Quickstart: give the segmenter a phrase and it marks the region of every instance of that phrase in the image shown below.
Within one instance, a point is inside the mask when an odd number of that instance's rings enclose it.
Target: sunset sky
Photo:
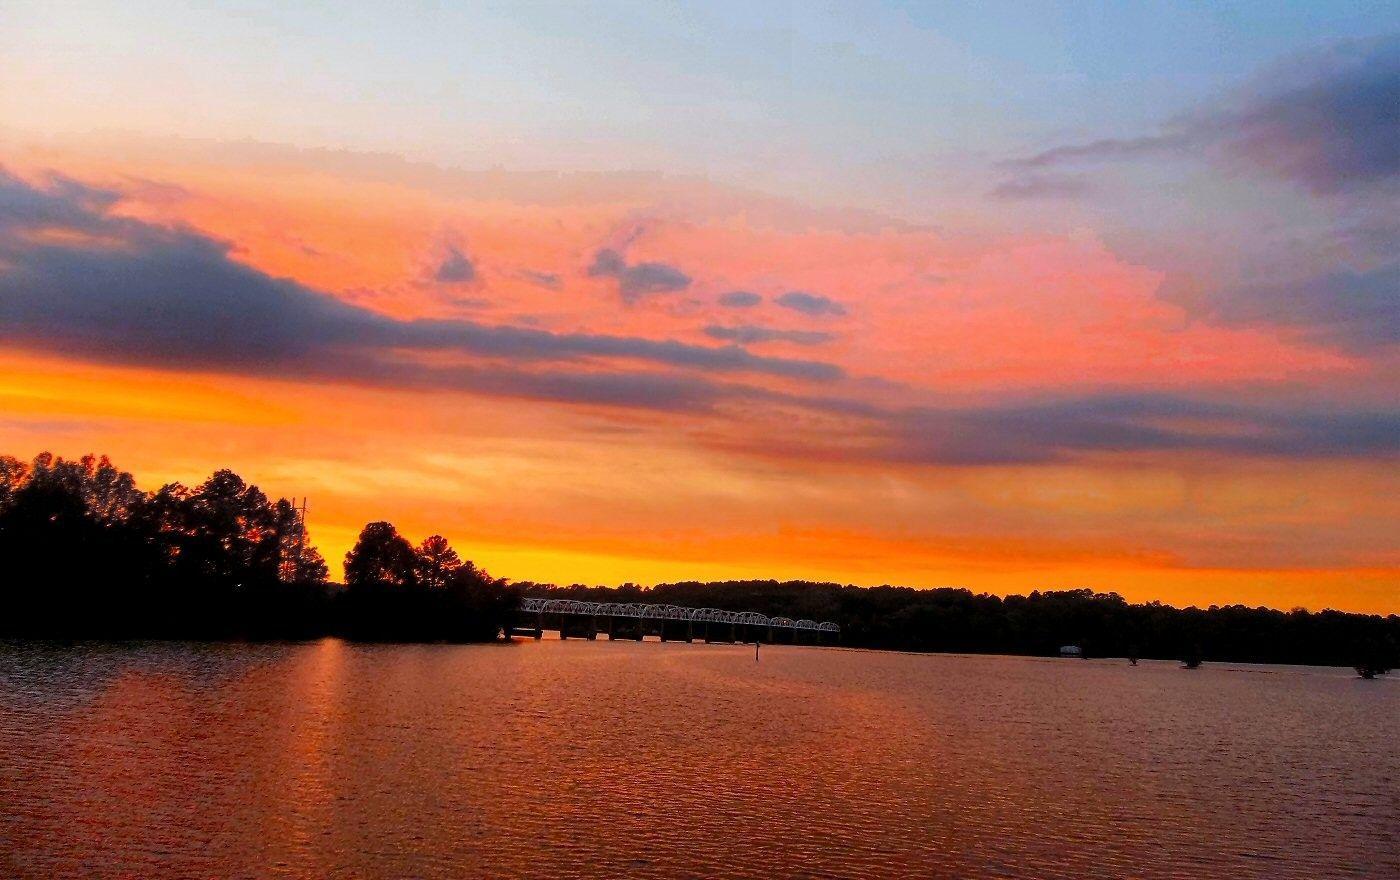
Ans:
[[[0,13],[0,454],[107,452],[148,489],[229,466],[273,495],[309,496],[311,534],[338,578],[341,558],[366,520],[389,519],[414,541],[436,531],[493,573],[519,580],[601,583],[756,577],[964,587],[1002,593],[1087,586],[1141,600],[1400,612],[1400,3],[1225,4],[659,3],[358,4],[10,3]]]

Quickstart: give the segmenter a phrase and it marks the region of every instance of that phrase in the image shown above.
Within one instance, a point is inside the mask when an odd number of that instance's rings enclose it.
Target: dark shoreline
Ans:
[[[1080,589],[1001,596],[950,588],[870,587],[803,581],[752,580],[610,587],[509,584],[464,559],[438,534],[413,544],[389,522],[369,522],[344,560],[345,584],[329,583],[327,565],[309,539],[303,509],[286,499],[272,499],[231,471],[219,470],[196,488],[170,483],[150,493],[103,456],[67,460],[44,453],[27,462],[0,455],[0,559],[7,575],[0,583],[0,638],[253,641],[334,637],[365,643],[462,643],[494,641],[518,622],[521,597],[685,606],[837,624],[841,646],[922,653],[989,654],[1047,657],[1069,647],[1085,656],[1329,666],[1383,670],[1400,666],[1400,616],[1226,606],[1182,609],[1156,602],[1130,604],[1119,594]]]
[[[923,589],[900,586],[861,587],[827,582],[747,580],[715,582],[683,582],[644,588],[628,585],[619,588],[518,584],[523,596],[606,602],[642,602],[760,612],[767,615],[833,621],[840,625],[840,646],[925,653],[1057,657],[1062,646],[1077,645],[1085,656],[1177,660],[1195,657],[1205,661],[1352,667],[1364,661],[1400,666],[1400,614],[1384,616],[1334,611],[1279,610],[1241,605],[1179,608],[1158,602],[1129,603],[1119,595],[1088,590],[1042,591],[1004,597],[954,588]]]

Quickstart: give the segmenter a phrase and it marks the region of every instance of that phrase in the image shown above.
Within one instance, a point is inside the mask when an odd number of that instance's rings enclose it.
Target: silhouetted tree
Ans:
[[[400,535],[391,523],[380,521],[367,524],[361,532],[356,543],[345,558],[345,581],[347,589],[354,590],[381,587],[411,587],[417,584],[418,557],[410,543]]]
[[[89,455],[73,462],[43,452],[27,467],[8,457],[0,461],[0,558],[5,558],[11,588],[0,592],[0,632],[22,635],[130,637],[134,636],[310,635],[318,604],[324,606],[324,568],[312,547],[294,582],[285,581],[280,566],[279,507],[228,470],[217,473],[193,492],[175,483],[148,495],[137,488],[134,479],[104,458]]]
[[[1391,667],[1384,661],[1377,660],[1364,662],[1355,668],[1359,676],[1364,679],[1371,680],[1381,675],[1387,674],[1391,671]]]
[[[23,481],[12,489],[0,523],[0,554],[14,587],[10,597],[14,604],[9,613],[17,620],[26,620],[35,626],[40,634],[53,634],[61,629],[60,618],[66,607],[76,612],[90,610],[97,584],[102,583],[109,547],[103,524],[88,510],[82,481],[85,471],[79,464],[43,455],[36,458]],[[88,634],[90,619],[73,620],[80,633]]]
[[[468,561],[463,561],[442,536],[435,535],[423,541],[417,551],[387,522],[369,523],[346,558],[346,590],[340,601],[340,631],[352,639],[376,640],[474,641],[494,639],[518,603],[518,594]]]
[[[478,641],[495,639],[502,629],[510,624],[519,605],[520,591],[510,586],[506,580],[491,577],[468,560],[453,570],[445,585],[449,599],[448,608],[459,625],[456,637],[463,640]]]
[[[428,588],[439,589],[446,587],[453,574],[462,566],[462,560],[446,539],[440,535],[433,535],[423,540],[417,551],[417,561],[416,572],[419,583]]]
[[[188,497],[186,504],[184,553],[206,583],[229,591],[274,582],[279,579],[280,550],[275,511],[262,491],[245,483],[239,476],[228,470],[221,470],[214,474]]]
[[[5,455],[0,455],[0,513],[4,512],[9,506],[13,499],[14,495],[25,482],[29,471],[28,465],[13,456]]]
[[[280,578],[287,583],[324,583],[328,575],[327,567],[322,556],[317,549],[308,542],[301,516],[295,507],[285,499],[279,499],[274,508],[280,560]]]
[[[231,471],[219,471],[193,490],[172,482],[149,494],[105,458],[89,455],[73,462],[43,452],[28,463],[0,455],[0,637],[306,637],[333,634],[375,639],[471,640],[492,638],[514,612],[519,594],[628,602],[646,601],[836,621],[844,644],[875,648],[1054,655],[1062,644],[1090,645],[1095,656],[1180,658],[1186,645],[1198,659],[1356,666],[1359,674],[1379,675],[1400,664],[1400,617],[1229,606],[1179,609],[1156,602],[1129,604],[1119,595],[1082,589],[1000,597],[959,589],[865,588],[829,583],[762,580],[607,587],[526,584],[514,588],[462,559],[441,536],[431,536],[416,549],[387,522],[369,523],[346,559],[346,588],[328,589],[324,561],[306,539],[297,511],[284,499],[273,501]]]
[[[1388,644],[1377,639],[1365,643],[1358,652],[1359,659],[1354,668],[1361,678],[1371,680],[1391,672],[1400,653],[1395,642],[1391,640]]]

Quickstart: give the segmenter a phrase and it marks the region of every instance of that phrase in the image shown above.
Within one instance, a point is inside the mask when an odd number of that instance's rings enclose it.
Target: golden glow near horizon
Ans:
[[[961,234],[800,205],[691,180],[667,181],[663,200],[629,175],[580,179],[459,173],[372,157],[343,162],[271,147],[120,146],[101,140],[35,144],[5,142],[4,165],[25,186],[57,197],[50,172],[117,194],[91,215],[222,244],[228,264],[391,323],[372,370],[353,365],[358,335],[307,346],[306,362],[223,359],[64,340],[32,328],[9,334],[0,355],[0,452],[108,453],[148,489],[229,466],[274,495],[310,497],[311,534],[337,576],[341,558],[366,520],[388,519],[414,540],[438,531],[491,572],[517,580],[602,583],[761,577],[965,587],[999,593],[1086,586],[1140,600],[1400,612],[1400,482],[1392,450],[1313,456],[1309,440],[1257,443],[1260,432],[1289,432],[1290,394],[1301,387],[1374,409],[1366,391],[1393,382],[1394,363],[1319,342],[1285,328],[1198,320],[1159,293],[1165,274],[1123,256],[1093,232]],[[544,348],[566,338],[568,350],[517,356],[518,335],[470,350],[394,341],[434,323],[508,328]],[[16,247],[39,248],[50,234],[64,253],[137,248],[136,239],[72,242],[58,219]],[[1195,396],[1286,414],[1266,423],[1169,402]],[[597,268],[603,250],[618,253],[624,268]],[[1036,442],[1041,417],[1065,421]],[[226,333],[242,333],[235,301]]]

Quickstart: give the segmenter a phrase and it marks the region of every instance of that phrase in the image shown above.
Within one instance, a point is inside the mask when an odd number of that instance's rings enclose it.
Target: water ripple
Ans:
[[[1209,666],[1187,675],[1171,664],[886,654],[773,646],[755,664],[750,649],[723,646],[541,642],[507,646],[352,646],[331,640],[305,645],[0,645],[0,867],[4,876],[426,877],[788,877],[1263,878],[1400,877],[1400,681],[1358,682],[1339,670]]]

